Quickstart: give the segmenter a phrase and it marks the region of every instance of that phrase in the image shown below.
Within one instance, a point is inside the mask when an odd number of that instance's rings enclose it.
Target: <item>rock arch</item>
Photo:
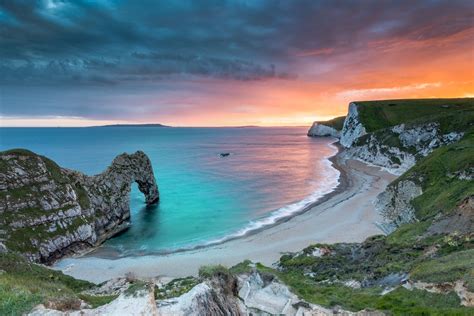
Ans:
[[[146,154],[141,151],[130,154],[125,153],[117,156],[105,171],[95,176],[89,176],[79,172],[59,167],[54,161],[24,149],[15,149],[0,153],[0,218],[0,251],[13,250],[21,253],[31,260],[48,263],[67,254],[76,252],[98,245],[107,239],[129,227],[130,223],[130,194],[132,182],[136,182],[140,191],[145,195],[146,204],[150,205],[159,201],[159,194],[151,163]]]

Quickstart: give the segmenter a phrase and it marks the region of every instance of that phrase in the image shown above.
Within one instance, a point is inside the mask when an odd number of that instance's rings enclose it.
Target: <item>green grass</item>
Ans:
[[[432,259],[425,261],[418,265],[410,272],[413,279],[428,282],[438,283],[445,282],[453,282],[457,280],[463,279],[467,281],[472,281],[471,277],[474,273],[474,249],[468,249],[470,250],[459,251],[437,258]],[[470,288],[474,286],[474,284],[470,284]]]
[[[110,302],[111,297],[102,297],[83,294],[80,292],[93,288],[94,284],[65,275],[61,272],[49,269],[43,266],[28,262],[22,257],[12,253],[0,254],[0,270],[5,271],[0,274],[0,315],[21,315],[29,311],[37,304],[43,304],[61,309],[78,308],[82,299],[93,306],[98,306]]]
[[[339,116],[341,117],[337,117],[330,120],[324,121],[318,121],[317,123],[323,124],[323,125],[331,127],[339,131],[342,130],[345,118],[347,117],[345,116]]]
[[[53,179],[60,183],[64,183],[68,180],[62,172],[61,173],[61,168],[52,160],[46,157],[37,154],[29,150],[20,148],[12,149],[0,152],[0,156],[8,155],[12,155],[25,156],[33,158],[39,157],[45,164],[47,169],[50,173]]]
[[[387,236],[387,241],[389,244],[408,245],[413,245],[416,241],[420,239],[420,236],[424,233],[431,223],[430,221],[424,221],[422,222],[408,223],[401,226],[394,232]]]
[[[180,296],[188,292],[195,286],[199,283],[199,280],[193,277],[188,277],[182,278],[175,279],[165,285],[161,288],[155,287],[155,299],[161,299],[159,300],[167,299]]]
[[[136,279],[138,280],[133,280],[133,281],[124,293],[129,296],[134,296],[138,295],[138,293],[142,291],[147,290],[150,285],[149,283],[141,280]]]
[[[80,293],[82,294],[78,294],[78,297],[89,304],[92,308],[96,308],[103,305],[107,304],[111,302],[119,296],[117,295],[92,295],[86,294]]]
[[[16,148],[12,149],[4,151],[0,151],[0,156],[7,155],[12,155],[10,154],[17,155],[32,156],[36,156],[38,155],[29,150],[21,148]]]
[[[0,270],[6,271],[0,275],[0,315],[19,315],[32,309],[36,304],[52,301],[79,301],[77,293],[92,287],[91,283],[85,281],[81,281],[65,275],[60,272],[51,270],[36,264],[30,263],[18,255],[10,254],[0,254]]]
[[[471,181],[461,180],[453,175],[457,172],[474,168],[474,131],[471,129],[460,141],[450,145],[439,148],[426,157],[422,159],[413,167],[392,183],[395,184],[399,181],[409,179],[419,183],[422,186],[423,194],[413,200],[412,204],[415,208],[417,218],[421,220],[431,217],[439,213],[448,213],[464,199],[470,196],[474,195],[474,186]]]
[[[414,121],[422,122],[423,121],[432,121],[438,118],[448,115],[452,115],[462,120],[466,116],[472,116],[474,111],[474,98],[459,98],[457,99],[412,99],[390,100],[368,101],[359,101],[355,102],[358,106],[360,120],[365,127],[367,132],[373,132],[377,130],[397,125]],[[456,123],[452,122],[451,126],[456,130]],[[448,104],[450,107],[443,107]]]
[[[393,273],[401,273],[408,272],[415,262],[421,255],[424,248],[421,244],[419,248],[387,242],[387,238],[383,236],[375,236],[367,239],[363,244],[342,244],[324,245],[332,250],[332,254],[319,257],[309,255],[317,245],[310,246],[297,255],[285,255],[281,257],[279,265],[283,271],[291,272],[289,271],[309,273],[314,272],[314,281],[337,280],[356,280],[360,281],[369,280],[376,280]]]
[[[223,275],[227,276],[231,275],[231,273],[228,268],[222,265],[210,265],[206,266],[201,266],[198,273],[200,278],[204,279],[208,279],[213,277],[216,276]]]
[[[90,201],[87,192],[84,188],[80,183],[75,183],[74,185],[78,198],[78,202],[82,209],[88,209],[90,206]]]
[[[258,270],[263,273],[270,273],[279,278],[282,282],[286,284],[300,297],[308,302],[328,307],[340,306],[345,309],[353,311],[359,311],[364,309],[384,311],[396,315],[444,315],[448,314],[465,315],[472,313],[472,309],[460,307],[460,301],[456,294],[452,292],[445,294],[428,293],[427,291],[417,290],[410,291],[403,288],[398,288],[391,292],[385,295],[381,295],[382,288],[373,287],[358,289],[353,289],[340,284],[327,284],[319,283],[297,271],[280,271],[257,264]]]
[[[252,262],[249,260],[244,260],[244,261],[237,264],[230,268],[229,271],[233,274],[237,274],[250,273],[252,270],[251,266],[250,266]]]

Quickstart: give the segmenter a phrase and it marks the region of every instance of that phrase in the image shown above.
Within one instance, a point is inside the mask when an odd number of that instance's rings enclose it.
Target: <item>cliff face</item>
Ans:
[[[364,126],[361,122],[359,118],[359,113],[357,104],[353,103],[349,104],[348,114],[344,122],[340,142],[344,147],[351,147],[355,140],[362,136],[366,134],[366,130]]]
[[[320,136],[324,137],[325,136],[330,136],[334,137],[339,138],[341,134],[341,132],[332,127],[323,124],[318,122],[314,122],[307,134],[307,135],[311,137]]]
[[[386,190],[378,195],[376,202],[376,210],[383,216],[383,222],[377,224],[387,234],[389,234],[396,230],[400,225],[416,221],[415,210],[411,203],[414,199],[422,194],[422,188],[412,181],[407,180],[388,186]]]
[[[133,181],[137,183],[140,191],[144,193],[147,205],[155,204],[159,198],[158,190],[150,161],[144,153],[139,151],[131,155],[125,154],[117,156],[107,170],[98,175],[90,176],[74,171],[62,168],[49,159],[25,150],[11,150],[0,153],[0,234],[0,246],[20,252],[32,261],[43,262],[50,262],[66,254],[95,246],[128,227],[130,220],[129,195]]]
[[[396,125],[390,128],[382,129],[372,133],[367,133],[363,125],[359,120],[357,114],[353,114],[348,116],[343,128],[341,139],[341,144],[346,147],[345,156],[348,158],[357,159],[382,168],[396,175],[400,175],[406,171],[414,165],[418,159],[426,156],[437,148],[460,140],[465,133],[461,131],[444,133],[440,128],[440,124],[436,122],[420,123],[422,124],[413,123]],[[357,113],[356,107],[351,104],[350,109],[353,108],[353,113]]]
[[[344,115],[327,121],[315,121],[311,127],[308,131],[307,136],[314,137],[322,137],[329,136],[333,137],[340,138],[343,125],[345,119]]]
[[[345,120],[340,139],[340,143],[346,148],[343,154],[345,158],[356,159],[381,168],[395,175],[404,175],[403,181],[396,181],[388,186],[386,190],[377,197],[376,208],[382,215],[384,219],[379,225],[387,234],[392,232],[401,225],[419,220],[412,201],[424,193],[424,188],[430,175],[427,170],[435,172],[432,167],[441,163],[447,164],[456,157],[434,160],[429,164],[425,164],[424,169],[417,172],[406,173],[421,161],[439,149],[458,142],[463,138],[472,137],[467,135],[472,129],[474,118],[474,103],[472,99],[444,99],[442,100],[398,100],[363,102],[353,102],[349,104],[348,114]],[[438,178],[432,180],[439,183],[442,179],[455,178],[460,181],[468,177],[462,169],[452,171],[451,177],[446,174],[438,174]],[[466,149],[458,148],[459,154],[463,153]],[[453,176],[459,173],[460,177]]]

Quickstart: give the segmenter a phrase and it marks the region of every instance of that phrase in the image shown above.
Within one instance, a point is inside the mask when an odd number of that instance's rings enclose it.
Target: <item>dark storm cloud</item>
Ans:
[[[0,0],[0,82],[3,100],[24,100],[23,96],[12,95],[29,86],[44,86],[48,89],[70,86],[92,88],[126,87],[127,91],[133,91],[133,85],[144,83],[163,85],[162,81],[202,78],[226,80],[262,80],[280,78],[292,80],[299,77],[292,65],[299,58],[329,58],[355,50],[368,49],[369,43],[383,41],[419,41],[447,37],[473,27],[474,2],[450,0],[415,1],[411,0],[389,1],[339,1],[335,0],[321,1],[313,0],[277,1],[255,0],[228,1],[206,0],[147,1],[25,0]],[[30,105],[26,100],[1,103],[1,115],[26,114]],[[61,105],[53,107],[46,104],[39,111],[45,114],[80,113],[71,109],[60,111]],[[54,92],[60,103],[59,91]],[[92,99],[94,92],[88,92]]]
[[[290,77],[289,60],[294,53],[331,48],[333,52],[349,50],[370,40],[407,38],[417,40],[448,36],[472,27],[472,1],[104,1],[100,2],[88,1],[47,0],[41,1],[1,0],[0,4],[1,68],[4,82],[47,80],[99,83],[111,84],[124,80],[155,80],[170,75],[195,75],[244,80]]]

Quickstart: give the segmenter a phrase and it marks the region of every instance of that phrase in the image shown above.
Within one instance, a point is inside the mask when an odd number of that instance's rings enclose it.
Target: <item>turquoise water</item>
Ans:
[[[338,151],[330,143],[334,140],[323,138],[319,139],[306,137],[306,128],[152,128],[114,127],[107,128],[0,128],[0,149],[26,148],[51,158],[64,167],[78,170],[90,175],[102,172],[117,154],[142,150],[150,157],[158,183],[161,200],[155,207],[145,209],[143,196],[134,184],[131,194],[132,227],[124,233],[106,242],[105,247],[111,247],[124,255],[148,252],[165,252],[207,244],[243,235],[292,215],[336,187],[339,174],[327,159]],[[230,156],[223,158],[219,156],[220,152],[231,152]]]

